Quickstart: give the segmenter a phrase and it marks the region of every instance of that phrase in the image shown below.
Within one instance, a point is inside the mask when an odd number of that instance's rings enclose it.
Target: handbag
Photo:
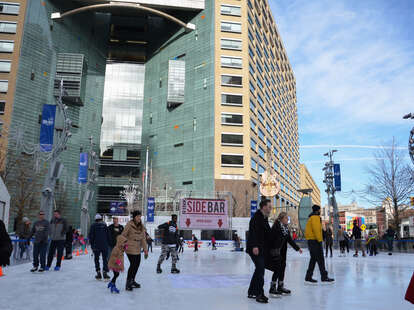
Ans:
[[[414,305],[414,272],[413,274],[405,295],[405,299],[411,303],[413,303]]]

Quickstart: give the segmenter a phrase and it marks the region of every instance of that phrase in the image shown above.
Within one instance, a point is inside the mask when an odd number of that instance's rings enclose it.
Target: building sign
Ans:
[[[340,165],[338,164],[334,164],[334,182],[335,190],[337,191],[341,191],[341,182]]]
[[[81,153],[80,156],[79,166],[78,179],[78,183],[81,184],[86,184],[88,179],[88,153]]]
[[[257,210],[257,200],[251,200],[251,217],[253,217]]]
[[[201,229],[206,230],[224,230],[229,229],[228,205],[226,200],[210,199],[184,198],[180,202],[180,207],[179,228],[183,230]]]
[[[42,119],[40,133],[40,150],[43,152],[51,152],[53,148],[54,132],[56,112],[56,105],[51,105],[45,104],[44,106],[43,104]]]
[[[110,207],[110,213],[113,215],[125,215],[127,212],[127,206],[126,202],[111,202]]]
[[[149,197],[147,201],[147,222],[154,222],[154,218],[155,204],[155,198],[153,197]]]

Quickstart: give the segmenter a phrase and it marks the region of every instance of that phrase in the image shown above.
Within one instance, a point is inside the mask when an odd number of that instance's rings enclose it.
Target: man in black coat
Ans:
[[[99,260],[100,255],[102,255],[103,267],[103,277],[105,281],[111,279],[107,273],[109,272],[108,265],[108,250],[110,238],[109,231],[107,225],[102,221],[102,217],[100,214],[96,214],[95,219],[95,223],[91,224],[89,235],[89,240],[94,254],[95,268],[97,273],[95,278],[98,280],[102,280],[102,277]]]
[[[10,257],[12,253],[13,249],[12,245],[11,240],[6,230],[5,224],[1,219],[0,222],[0,267],[4,267],[5,266],[10,265]]]
[[[248,298],[255,298],[258,303],[267,303],[268,299],[264,294],[264,285],[265,263],[266,245],[270,231],[271,230],[268,221],[268,217],[271,211],[271,201],[268,199],[263,199],[259,205],[260,208],[250,220],[248,238],[246,247],[246,251],[250,256],[255,266],[255,271],[251,280],[248,292]]]

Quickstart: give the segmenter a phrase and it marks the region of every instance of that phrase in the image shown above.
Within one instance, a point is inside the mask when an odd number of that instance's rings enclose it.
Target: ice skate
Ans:
[[[138,283],[134,281],[132,281],[131,284],[132,288],[141,288],[141,285]]]
[[[321,283],[324,284],[332,284],[336,281],[334,279],[330,278],[327,276],[325,278],[321,279]]]
[[[157,266],[156,272],[159,274],[163,273],[162,272],[162,270],[159,264]]]
[[[310,277],[311,278],[306,278],[305,280],[305,284],[310,285],[317,285],[318,283],[318,281]]]
[[[277,292],[284,295],[289,295],[291,294],[291,290],[284,288],[284,286],[283,282],[279,282],[278,285]]]
[[[38,269],[38,267],[34,267],[29,271],[34,272],[36,272]]]
[[[103,277],[104,281],[109,281],[110,279],[110,278],[106,271],[103,272]]]
[[[111,293],[114,293],[119,294],[120,293],[119,289],[116,288],[115,284],[113,284],[110,289]]]
[[[280,293],[276,287],[276,282],[272,282],[271,285],[269,292],[269,297],[276,298],[281,298],[282,294],[281,291]]]
[[[97,271],[95,278],[97,280],[102,280],[102,275],[100,271]]]
[[[174,267],[171,269],[171,273],[173,274],[177,274],[180,273],[180,269],[179,271],[176,267]]]

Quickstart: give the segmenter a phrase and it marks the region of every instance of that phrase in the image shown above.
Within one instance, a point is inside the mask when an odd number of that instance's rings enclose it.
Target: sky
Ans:
[[[393,138],[400,147],[402,152],[407,152],[407,163],[409,160],[407,147],[409,132],[414,125],[414,121],[403,120],[401,116],[414,111],[414,1],[409,0],[269,0],[272,11],[296,78],[299,122],[300,161],[305,163],[321,191],[323,206],[327,203],[322,171],[325,161],[323,154],[330,149],[337,149],[333,160],[341,164],[342,182],[342,193],[338,193],[337,198],[338,203],[345,204],[355,201],[366,208],[371,206],[362,197],[349,192],[362,190],[369,182],[367,167],[375,163],[375,155],[379,147],[390,144]]]

